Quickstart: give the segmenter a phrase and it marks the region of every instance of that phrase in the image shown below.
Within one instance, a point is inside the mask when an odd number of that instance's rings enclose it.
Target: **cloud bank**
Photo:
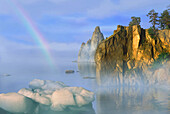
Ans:
[[[0,62],[3,63],[22,63],[33,62],[31,63],[37,62],[41,62],[45,61],[44,54],[43,56],[42,50],[44,50],[36,45],[34,45],[26,44],[18,42],[7,40],[6,38],[0,37],[0,42],[2,42],[0,48]],[[74,59],[74,57],[77,57],[78,52],[80,45],[81,44],[75,43],[59,43],[53,42],[55,43],[49,43],[49,47],[50,53],[54,56],[52,57],[56,59],[58,58],[67,58],[68,60],[69,56],[65,57],[65,56],[70,55],[70,60],[71,59]]]

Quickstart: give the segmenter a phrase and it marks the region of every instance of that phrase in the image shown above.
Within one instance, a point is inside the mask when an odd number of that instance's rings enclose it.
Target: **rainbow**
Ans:
[[[35,26],[33,22],[29,17],[22,7],[18,5],[15,1],[16,0],[8,0],[9,5],[11,6],[17,15],[21,20],[28,31],[34,40],[41,49],[44,55],[50,66],[54,66],[54,62],[49,50],[49,47],[47,42],[36,26]]]

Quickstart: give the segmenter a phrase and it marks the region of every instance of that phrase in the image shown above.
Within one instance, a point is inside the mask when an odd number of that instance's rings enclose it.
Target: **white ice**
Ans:
[[[6,94],[0,94],[0,108],[1,108],[9,112],[16,113],[30,113],[35,109],[36,105],[33,100],[30,99],[20,94],[16,93],[8,93]]]
[[[81,107],[85,105],[89,104],[94,101],[94,93],[87,90],[81,87],[70,87],[61,82],[56,81],[44,80],[34,79],[34,80],[30,82],[29,87],[31,88],[24,88],[18,91],[18,93],[14,93],[0,94],[0,108],[1,108],[10,112],[18,113],[29,112],[30,109],[28,108],[36,108],[35,104],[37,103],[40,105],[48,106],[51,107],[51,110],[56,111],[63,111],[67,108],[72,109],[72,107]],[[16,105],[14,105],[18,102],[20,102]]]

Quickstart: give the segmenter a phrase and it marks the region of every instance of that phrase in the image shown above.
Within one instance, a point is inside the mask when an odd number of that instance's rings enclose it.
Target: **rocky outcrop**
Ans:
[[[117,81],[111,83],[124,83],[126,80],[127,82],[126,78],[130,79],[132,79],[127,81],[133,81],[134,77],[136,77],[140,80],[142,80],[148,76],[150,76],[146,72],[151,66],[155,61],[161,53],[170,53],[170,30],[159,30],[158,33],[157,37],[155,39],[151,38],[149,34],[148,35],[148,30],[143,29],[139,26],[136,25],[127,27],[118,25],[117,30],[114,31],[114,34],[109,37],[103,41],[99,44],[95,55],[96,69],[96,73],[98,77],[98,82],[101,83],[101,78],[104,78],[104,76],[110,76],[115,78],[111,80]]]
[[[95,29],[95,31],[93,33],[92,38],[87,41],[87,43],[85,43],[83,42],[79,51],[78,60],[78,62],[94,62],[94,57],[97,47],[100,42],[104,40],[103,34],[101,32],[99,27],[98,25]]]

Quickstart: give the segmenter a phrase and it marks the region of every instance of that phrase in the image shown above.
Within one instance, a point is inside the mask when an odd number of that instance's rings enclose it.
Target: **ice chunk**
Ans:
[[[45,83],[45,81],[43,80],[35,79],[31,81],[29,85],[30,88],[35,89],[40,89]]]
[[[68,87],[68,86],[61,82],[58,82],[57,80],[57,82],[49,80],[47,80],[46,79],[45,84],[46,85],[42,86],[42,89],[47,90],[54,90],[55,92],[56,89],[60,89],[64,87]]]
[[[94,93],[89,91],[85,89],[83,89],[80,94],[82,97],[83,95],[83,97],[85,100],[84,104],[88,104],[94,101]]]
[[[34,90],[28,89],[21,89],[19,92],[19,93],[32,99],[41,104],[50,105],[51,103],[51,109],[57,111],[61,111],[65,109],[66,107],[73,106],[82,107],[80,106],[86,105],[94,101],[94,93],[87,90],[81,87],[69,87],[63,83],[62,82],[58,82],[47,80],[42,80],[36,79],[32,81],[31,80],[29,87],[33,89]]]
[[[44,80],[34,79],[34,80],[30,82],[29,87],[33,89],[37,89],[50,90],[55,91],[56,89],[60,89],[64,87],[68,87],[68,86],[61,82],[48,80]]]
[[[15,113],[25,113],[30,112],[30,108],[35,108],[37,107],[33,104],[38,104],[38,107],[50,107],[49,109],[53,110],[54,111],[65,111],[65,109],[70,109],[70,110],[74,108],[74,109],[83,107],[83,106],[91,104],[92,101],[93,103],[94,97],[94,93],[91,92],[81,87],[69,87],[63,83],[61,82],[52,81],[48,80],[42,80],[36,79],[32,81],[31,80],[29,87],[31,88],[24,88],[22,89],[17,93],[0,94],[0,108]]]
[[[83,96],[77,94],[76,96],[75,94],[75,97],[78,107],[80,107],[86,104],[86,102],[84,98],[83,97]],[[88,102],[87,104],[89,104]]]
[[[77,105],[80,107],[84,105],[88,104],[94,101],[94,93],[87,90],[81,87],[68,87],[64,88],[67,89],[73,93],[74,94]]]
[[[51,109],[57,111],[63,111],[66,107],[72,105],[73,106],[77,105],[75,103],[73,94],[68,90],[66,89],[59,89],[61,90],[56,90],[52,95],[51,102],[52,100],[52,104]]]
[[[29,98],[30,98],[35,101],[41,104],[48,105],[52,104],[51,103],[51,100],[50,102],[49,98],[41,96],[39,93],[35,93],[29,89],[24,88],[22,89],[17,93],[19,93]]]
[[[93,100],[94,102],[94,93],[91,92],[81,87],[66,87],[59,90],[56,90],[52,95],[51,102],[52,100],[52,107],[50,107],[54,110],[60,111],[64,110],[67,106],[75,106],[80,107],[84,105],[86,105],[92,102]]]
[[[32,113],[34,110],[36,106],[34,102],[30,99],[20,94],[16,93],[8,93],[6,94],[0,94],[0,108],[1,108],[7,111],[14,113]]]

